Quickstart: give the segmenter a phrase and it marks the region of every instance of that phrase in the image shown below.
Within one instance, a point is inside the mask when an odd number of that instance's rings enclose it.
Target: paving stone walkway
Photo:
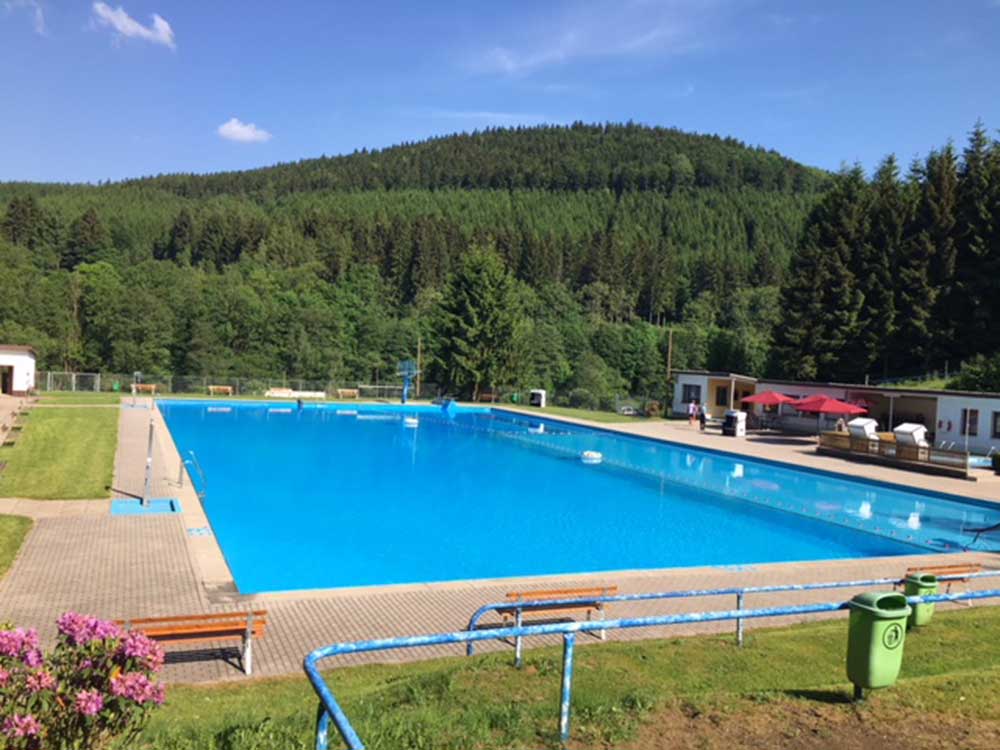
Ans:
[[[506,590],[563,587],[616,583],[623,593],[680,589],[843,580],[900,575],[908,565],[976,560],[1000,569],[1000,556],[980,554],[940,555],[768,565],[627,572],[595,576],[565,576],[533,579],[397,586],[242,597],[236,591],[213,537],[188,533],[207,522],[188,478],[178,481],[179,457],[157,411],[129,406],[122,409],[114,485],[116,496],[142,496],[150,418],[155,428],[153,496],[181,498],[185,511],[183,515],[154,517],[110,516],[109,501],[52,501],[0,500],[0,511],[31,515],[37,522],[13,567],[0,583],[0,618],[38,627],[46,639],[54,636],[54,621],[64,610],[73,609],[111,618],[240,610],[262,607],[271,612],[268,634],[255,648],[255,675],[301,674],[302,659],[310,650],[333,642],[463,629],[470,614],[483,603],[502,600]],[[243,680],[234,652],[211,647],[201,652],[173,650],[165,675],[171,681]],[[734,597],[616,604],[608,616],[634,616],[735,607]],[[610,641],[733,630],[733,622],[612,632]],[[750,607],[847,599],[853,590],[756,595],[745,603]],[[460,647],[448,646],[428,649],[353,655],[336,663],[391,662],[463,653]],[[769,627],[804,618],[767,620]],[[511,648],[506,644],[489,643],[483,649]],[[598,639],[584,637],[580,645],[596,644]],[[748,630],[765,624],[754,620]],[[972,587],[987,588],[982,580]]]

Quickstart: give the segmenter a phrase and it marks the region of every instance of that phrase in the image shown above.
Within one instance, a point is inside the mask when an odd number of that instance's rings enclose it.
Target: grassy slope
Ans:
[[[22,516],[6,515],[0,515],[0,579],[5,574],[16,556],[19,549],[32,525],[31,519]]]
[[[565,407],[553,407],[555,406],[537,410],[541,414],[546,415],[550,415],[555,417],[562,416],[586,420],[603,423],[618,423],[642,421],[642,418],[625,416],[620,415],[613,412],[597,411]]]
[[[60,392],[54,391],[40,394],[40,403],[56,405],[85,405],[118,404],[122,397],[120,393],[106,392]]]
[[[32,410],[25,420],[25,427],[15,446],[0,449],[0,457],[9,463],[0,479],[0,496],[51,499],[99,498],[108,496],[117,442],[119,409],[75,407],[71,408],[40,408]]]
[[[573,738],[584,746],[625,747],[658,713],[681,701],[686,705],[739,713],[764,702],[775,702],[774,720],[780,722],[782,706],[791,702],[836,703],[850,693],[844,674],[845,619],[830,622],[751,633],[746,649],[736,649],[730,637],[701,637],[628,644],[591,645],[578,651],[573,696]],[[528,652],[524,671],[512,669],[509,652],[470,659],[455,658],[407,665],[344,668],[327,675],[362,738],[370,749],[558,747],[555,735],[561,650],[546,648]],[[1000,719],[1000,703],[993,699],[1000,684],[1000,607],[938,614],[930,627],[909,634],[901,682],[894,688],[872,696],[863,711],[918,710],[922,722],[932,721],[935,714],[963,715],[973,719]],[[202,687],[173,687],[166,708],[156,713],[144,736],[149,746],[179,748],[309,748],[316,700],[304,678],[288,678]],[[831,707],[833,711],[855,712],[851,704]]]

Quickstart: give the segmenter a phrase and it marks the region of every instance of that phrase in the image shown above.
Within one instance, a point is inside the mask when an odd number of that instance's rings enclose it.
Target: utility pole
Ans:
[[[672,360],[673,338],[673,327],[671,326],[668,331],[668,342],[667,365],[667,381],[670,381],[672,373]]]
[[[417,369],[415,379],[416,383],[416,399],[420,398],[422,355],[422,337],[418,334],[417,359]]]

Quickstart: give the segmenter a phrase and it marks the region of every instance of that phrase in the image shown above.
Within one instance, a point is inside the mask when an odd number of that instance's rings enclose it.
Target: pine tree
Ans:
[[[931,205],[928,200],[927,166],[915,160],[912,164],[903,191],[904,203],[913,206],[917,213],[902,243],[896,267],[895,299],[897,308],[896,329],[890,348],[890,357],[897,372],[907,372],[914,368],[926,369],[935,350],[938,326],[933,324],[933,311],[936,307],[940,290],[934,282],[936,259],[941,260],[930,229],[933,223]]]
[[[956,156],[952,145],[948,144],[944,149],[929,154],[922,175],[922,190],[912,234],[925,233],[926,248],[919,251],[913,259],[918,264],[924,254],[929,253],[929,282],[934,291],[922,304],[932,306],[930,318],[933,322],[933,344],[922,358],[922,366],[929,367],[932,361],[957,356],[955,316],[952,311],[961,309],[962,303],[956,283],[956,269],[957,253],[955,240],[957,185],[958,176]]]
[[[440,345],[436,355],[441,363],[449,386],[457,388],[476,400],[484,386],[494,387],[506,383],[512,369],[512,356],[516,350],[521,318],[514,278],[493,249],[473,248],[463,259],[457,271],[450,278],[443,296],[436,333]]]
[[[62,267],[68,270],[72,270],[82,263],[88,263],[103,259],[102,254],[109,246],[109,237],[101,220],[95,209],[90,207],[71,225],[68,239],[63,251],[61,262]]]
[[[858,341],[862,351],[866,352],[868,365],[881,358],[882,376],[888,375],[890,345],[896,329],[895,278],[909,215],[900,182],[899,169],[894,155],[890,155],[879,166],[872,182],[872,199],[869,234],[862,248],[855,272],[864,300],[859,327]]]
[[[996,322],[991,317],[999,279],[983,273],[984,267],[997,226],[993,222],[993,208],[990,204],[994,188],[991,184],[990,142],[983,124],[977,121],[965,148],[956,191],[955,254],[956,258],[954,291],[949,300],[949,315],[954,322],[953,333],[954,337],[953,356],[964,357],[978,350],[983,332]]]

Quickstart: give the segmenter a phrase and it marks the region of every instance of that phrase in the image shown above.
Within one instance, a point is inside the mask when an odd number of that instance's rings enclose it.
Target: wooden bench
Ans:
[[[138,630],[155,641],[166,644],[210,642],[237,640],[241,642],[241,663],[245,674],[252,675],[252,640],[264,637],[267,623],[267,610],[218,614],[206,614],[121,620],[115,621],[127,630]]]
[[[336,389],[337,399],[352,399],[356,400],[359,399],[360,395],[359,389],[355,388],[340,388]]]
[[[904,579],[910,575],[920,573],[938,576],[967,576],[971,574],[983,572],[984,568],[982,564],[973,563],[965,564],[948,564],[933,566],[920,566],[907,568]],[[966,577],[960,577],[941,582],[946,586],[945,593],[951,593],[952,584],[958,582],[966,583],[970,579]],[[971,602],[966,601],[967,606],[971,606]]]
[[[157,384],[133,383],[131,387],[132,393],[133,395],[141,393],[147,393],[155,395],[157,391]]]
[[[496,610],[501,617],[505,627],[512,619],[515,626],[525,625],[525,615],[548,614],[570,612],[585,612],[588,621],[595,612],[599,614],[599,619],[604,619],[605,603],[595,599],[618,594],[618,587],[614,585],[584,588],[540,590],[509,592],[504,597],[511,605]],[[518,667],[522,662],[522,637],[515,637],[515,659]],[[519,605],[528,603],[543,602],[553,600],[567,600],[557,604],[524,607]],[[606,640],[606,631],[600,629],[599,636],[601,640]],[[541,622],[549,621],[553,618],[541,618]],[[527,622],[538,622],[539,618]]]
[[[208,385],[208,391],[209,395],[222,395],[231,396],[234,394],[234,390],[233,386],[225,385]]]

